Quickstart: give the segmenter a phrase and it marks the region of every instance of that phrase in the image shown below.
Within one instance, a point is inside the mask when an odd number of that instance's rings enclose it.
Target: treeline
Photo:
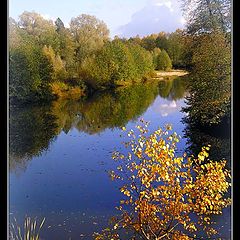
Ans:
[[[157,69],[162,70],[164,69],[163,64],[161,59],[164,58],[165,63],[169,58],[171,63],[168,63],[166,68],[171,68],[172,66],[176,68],[184,68],[188,67],[189,63],[186,57],[187,53],[186,50],[186,42],[187,36],[184,30],[177,29],[175,32],[171,33],[161,32],[157,34],[152,34],[148,36],[141,38],[138,36],[127,39],[123,39],[123,41],[128,41],[133,43],[138,44],[153,54],[155,67]],[[159,56],[160,52],[162,54]],[[163,55],[167,55],[166,57]]]
[[[121,85],[154,76],[154,70],[167,70],[172,68],[186,68],[191,71],[190,80],[190,95],[187,100],[188,105],[185,110],[188,114],[188,120],[205,125],[219,124],[224,119],[229,119],[230,112],[231,86],[231,31],[230,4],[229,0],[200,0],[197,8],[191,9],[185,0],[185,11],[188,27],[184,30],[177,30],[171,34],[162,32],[143,37],[136,36],[128,39],[115,37],[113,41],[109,37],[109,31],[105,23],[92,16],[83,14],[71,20],[68,29],[59,18],[55,22],[44,19],[41,15],[34,12],[24,12],[19,18],[18,22],[10,18],[10,65],[10,74],[9,91],[11,100],[24,101],[30,101],[49,100],[57,97],[68,98],[78,98],[87,95],[89,91]]]
[[[67,29],[59,17],[55,22],[45,19],[38,13],[26,11],[19,16],[18,22],[10,17],[9,68],[9,79],[10,99],[20,101],[30,101],[49,100],[58,97],[63,97],[78,98],[87,94],[87,90],[93,90],[112,87],[116,85],[143,79],[153,75],[153,70],[167,70],[173,67],[179,67],[184,66],[183,54],[183,32],[178,30],[174,33],[169,34],[165,33],[153,34],[143,38],[136,37],[128,39],[115,37],[113,41],[109,37],[109,30],[104,22],[92,16],[84,14],[72,19]]]

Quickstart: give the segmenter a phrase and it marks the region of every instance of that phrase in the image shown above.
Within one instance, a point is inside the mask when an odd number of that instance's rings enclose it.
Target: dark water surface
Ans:
[[[46,216],[46,221],[41,232],[42,239],[50,240],[61,239],[92,239],[92,233],[106,227],[109,218],[117,213],[115,209],[122,195],[119,191],[117,183],[111,181],[106,172],[116,167],[111,157],[112,150],[121,148],[120,127],[124,126],[128,129],[134,128],[140,118],[150,122],[150,132],[169,123],[173,124],[173,129],[183,137],[178,147],[180,152],[199,147],[202,139],[216,145],[213,150],[222,158],[227,158],[230,150],[230,141],[228,137],[217,137],[197,132],[189,131],[189,127],[181,119],[186,115],[180,111],[185,104],[184,99],[187,93],[186,84],[187,79],[177,78],[171,81],[120,88],[116,90],[99,93],[84,101],[57,101],[48,106],[31,106],[19,109],[10,108],[10,219],[15,216],[21,225],[25,215],[41,219]],[[220,235],[225,239],[230,239],[230,208],[224,210],[224,214],[215,218],[220,229]]]

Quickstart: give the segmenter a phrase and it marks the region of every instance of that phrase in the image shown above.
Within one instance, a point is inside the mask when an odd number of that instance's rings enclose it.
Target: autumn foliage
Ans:
[[[215,214],[221,214],[223,208],[230,205],[230,199],[225,197],[230,185],[230,172],[225,168],[226,160],[222,160],[217,162],[211,161],[208,153],[210,146],[203,147],[197,157],[192,156],[188,158],[185,153],[180,157],[176,156],[177,146],[180,136],[173,132],[171,126],[167,125],[164,130],[160,128],[150,134],[148,128],[148,123],[142,120],[140,125],[136,126],[136,131],[131,130],[127,133],[128,139],[124,143],[126,150],[124,153],[117,151],[114,152],[113,159],[119,163],[116,171],[111,171],[110,173],[112,180],[119,180],[124,183],[120,189],[124,196],[117,208],[120,212],[119,216],[113,218],[113,227],[105,229],[101,234],[95,233],[95,239],[121,239],[121,233],[130,235],[128,239],[193,239],[197,237],[198,233],[203,230],[207,233],[206,238],[218,233],[212,226],[212,216]]]

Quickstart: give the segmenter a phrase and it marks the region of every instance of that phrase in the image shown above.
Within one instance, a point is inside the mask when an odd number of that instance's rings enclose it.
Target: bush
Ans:
[[[160,128],[150,134],[148,131],[148,123],[142,120],[141,124],[136,126],[137,132],[131,130],[127,133],[129,140],[123,142],[124,146],[130,151],[124,152],[114,151],[112,158],[119,163],[116,171],[110,171],[111,180],[120,180],[124,182],[120,190],[124,196],[117,208],[120,212],[120,216],[113,218],[114,225],[112,229],[104,230],[102,234],[95,234],[95,239],[121,239],[119,236],[119,231],[125,229],[130,235],[128,239],[162,239],[196,239],[196,234],[200,231],[205,230],[208,236],[214,235],[218,232],[212,227],[212,218],[214,214],[221,214],[223,208],[230,205],[231,200],[224,197],[227,192],[230,185],[229,180],[230,175],[229,171],[225,169],[226,160],[216,162],[212,161],[208,158],[208,151],[210,146],[204,147],[197,157],[176,156],[177,143],[179,142],[179,136],[174,132],[172,132],[171,126],[167,125],[165,130]]]

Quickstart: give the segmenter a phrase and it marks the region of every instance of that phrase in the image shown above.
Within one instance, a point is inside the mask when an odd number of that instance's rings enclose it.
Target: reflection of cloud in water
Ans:
[[[160,113],[162,117],[167,117],[168,115],[180,110],[181,109],[181,105],[177,102],[174,100],[170,101],[172,102],[167,101],[169,102],[158,105],[154,108],[154,111]]]

